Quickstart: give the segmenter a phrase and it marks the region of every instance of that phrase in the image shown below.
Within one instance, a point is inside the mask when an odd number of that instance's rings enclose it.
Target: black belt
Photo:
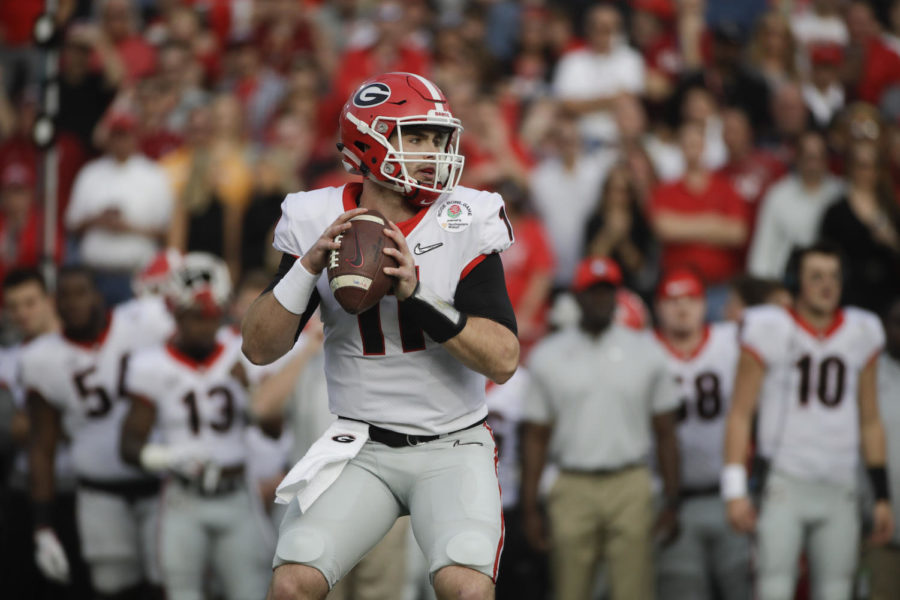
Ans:
[[[682,499],[686,499],[704,497],[713,496],[718,497],[720,494],[720,489],[718,484],[716,484],[705,487],[687,488],[680,490],[680,495]]]
[[[83,477],[78,477],[77,482],[78,486],[89,490],[98,491],[119,496],[130,502],[137,500],[154,496],[158,494],[160,489],[160,481],[157,479],[151,479],[108,481],[102,481]]]
[[[429,442],[480,426],[487,420],[484,418],[468,426],[445,434],[429,435],[420,435],[406,434],[394,431],[369,424],[369,439],[393,448],[416,446],[420,444]],[[363,422],[356,419],[351,419],[344,417],[340,417],[349,420]]]
[[[237,465],[235,466],[223,468],[214,486],[211,488],[204,487],[203,477],[202,475],[195,478],[190,478],[174,472],[174,479],[185,489],[196,495],[207,497],[213,497],[228,494],[244,487],[246,479],[244,465]]]
[[[584,469],[580,468],[576,469],[562,467],[559,472],[566,474],[582,476],[588,476],[592,475],[603,476],[619,474],[628,470],[645,467],[645,463],[631,463],[616,467],[606,467],[594,469]]]

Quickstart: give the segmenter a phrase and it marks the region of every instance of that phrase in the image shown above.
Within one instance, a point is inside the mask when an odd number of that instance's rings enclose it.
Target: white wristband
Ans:
[[[162,472],[169,468],[171,461],[171,451],[167,446],[159,444],[146,444],[142,449],[140,455],[140,462],[142,467],[146,470],[152,472]]]
[[[310,297],[321,274],[312,274],[303,266],[300,259],[297,259],[291,268],[273,289],[273,294],[278,302],[288,311],[297,315],[303,314],[307,307]]]
[[[726,501],[734,499],[743,498],[747,496],[747,475],[746,468],[741,464],[729,464],[724,467],[721,475],[720,484],[721,496]]]

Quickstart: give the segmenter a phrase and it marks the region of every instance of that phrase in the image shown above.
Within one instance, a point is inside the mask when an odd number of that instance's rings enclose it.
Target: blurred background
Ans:
[[[633,328],[651,327],[650,308],[661,272],[688,265],[705,283],[708,319],[739,319],[742,306],[756,302],[760,285],[779,287],[792,249],[823,238],[839,244],[846,258],[845,302],[882,313],[900,292],[900,0],[624,0],[600,3],[583,0],[1,0],[0,5],[0,279],[22,267],[38,267],[52,285],[56,267],[72,263],[90,267],[109,306],[132,298],[134,278],[163,250],[206,251],[223,258],[238,289],[259,292],[281,259],[270,245],[285,193],[351,182],[335,149],[339,110],[361,81],[385,71],[411,71],[437,82],[465,127],[460,148],[467,160],[460,184],[502,193],[518,239],[502,256],[524,355],[550,330],[578,320],[565,293],[582,257],[612,257],[623,270],[617,319]],[[12,345],[22,333],[0,312],[0,341]]]

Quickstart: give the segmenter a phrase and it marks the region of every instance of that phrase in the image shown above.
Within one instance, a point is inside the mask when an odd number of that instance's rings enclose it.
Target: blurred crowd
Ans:
[[[900,182],[900,3],[832,0],[728,3],[729,9],[695,0],[645,0],[599,4],[584,2],[418,0],[403,2],[251,0],[61,0],[57,14],[61,38],[55,165],[44,164],[30,134],[43,109],[41,52],[30,39],[31,23],[42,10],[41,0],[3,4],[0,103],[0,160],[3,164],[0,275],[12,267],[36,265],[46,252],[42,213],[50,168],[53,172],[57,234],[48,260],[86,265],[99,271],[106,296],[113,304],[130,297],[129,277],[163,247],[213,252],[226,260],[234,280],[253,270],[272,271],[278,260],[268,245],[285,192],[348,182],[334,148],[338,111],[347,97],[365,78],[389,70],[428,74],[445,92],[465,128],[463,185],[502,191],[517,226],[518,244],[504,259],[524,341],[533,342],[543,331],[550,292],[568,287],[578,257],[610,256],[622,264],[628,288],[648,300],[661,268],[692,263],[710,285],[711,316],[721,316],[726,282],[743,273],[778,279],[791,248],[824,236],[842,245],[852,266],[849,302],[877,310],[898,290],[900,210],[894,197]]]
[[[55,160],[47,163],[31,132],[44,109],[45,52],[32,42],[33,21],[44,12],[44,0],[0,1],[0,279],[20,268],[73,264],[90,268],[108,305],[118,305],[134,296],[133,280],[163,249],[210,253],[223,258],[238,290],[261,290],[281,259],[270,245],[285,193],[351,182],[335,149],[340,107],[361,82],[384,71],[408,71],[428,76],[441,87],[465,129],[459,148],[467,160],[460,184],[502,193],[517,241],[502,257],[524,353],[552,329],[577,321],[567,295],[583,257],[610,257],[621,267],[618,320],[638,328],[651,326],[650,309],[661,273],[689,265],[703,279],[709,320],[738,319],[741,305],[758,303],[779,289],[792,250],[824,238],[843,249],[845,264],[844,301],[882,314],[900,292],[900,0],[622,0],[613,2],[518,0],[59,0],[53,18],[60,30]],[[5,317],[1,339],[11,343],[23,334]]]

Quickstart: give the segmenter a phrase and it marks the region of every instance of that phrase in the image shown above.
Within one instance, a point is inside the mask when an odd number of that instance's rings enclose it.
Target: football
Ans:
[[[384,267],[397,267],[396,259],[383,253],[384,247],[396,247],[395,243],[383,233],[384,228],[388,227],[388,221],[378,211],[370,210],[366,213],[353,217],[350,221],[351,227],[334,240],[340,243],[340,249],[331,251],[327,270],[330,287],[338,303],[350,314],[357,314],[367,310],[379,302],[384,295],[389,292],[394,280],[383,272]]]

